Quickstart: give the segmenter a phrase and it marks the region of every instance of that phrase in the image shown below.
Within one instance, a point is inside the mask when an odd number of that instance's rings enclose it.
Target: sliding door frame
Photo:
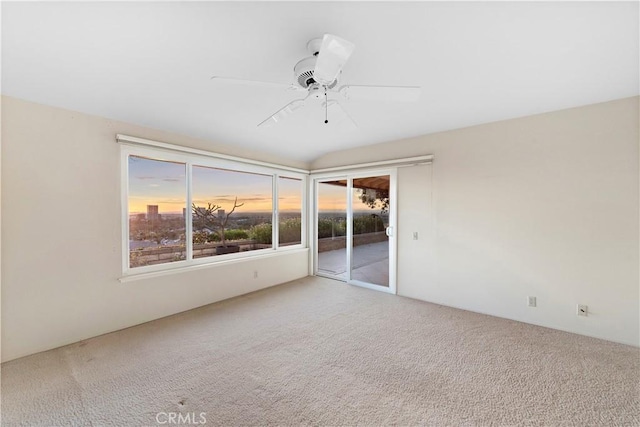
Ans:
[[[393,294],[397,294],[397,171],[397,167],[387,167],[385,168],[344,170],[332,172],[312,173],[309,180],[309,199],[310,203],[309,210],[309,243],[310,251],[309,274],[338,279],[329,275],[324,275],[318,272],[318,250],[317,246],[318,238],[318,183],[326,181],[347,179],[346,196],[347,201],[346,216],[347,220],[346,245],[346,283]],[[389,200],[389,226],[392,233],[389,237],[389,286],[376,285],[351,279],[351,268],[353,249],[353,214],[352,210],[353,184],[353,179],[375,176],[389,175],[390,179]]]

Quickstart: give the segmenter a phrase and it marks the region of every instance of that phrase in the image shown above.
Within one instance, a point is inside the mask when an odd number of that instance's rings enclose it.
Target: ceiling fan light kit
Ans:
[[[312,39],[307,44],[307,49],[311,55],[298,62],[294,67],[294,84],[287,84],[230,78],[215,76],[211,80],[223,83],[264,86],[283,88],[308,93],[305,98],[292,101],[258,124],[258,126],[266,126],[278,123],[306,105],[311,101],[325,110],[325,124],[329,123],[328,114],[330,107],[340,112],[355,126],[355,122],[346,112],[335,98],[329,98],[329,94],[338,95],[347,100],[376,100],[402,102],[411,102],[419,99],[420,87],[414,86],[359,86],[349,85],[338,88],[338,80],[344,66],[352,54],[355,48],[354,44],[335,35],[325,34],[323,38]]]

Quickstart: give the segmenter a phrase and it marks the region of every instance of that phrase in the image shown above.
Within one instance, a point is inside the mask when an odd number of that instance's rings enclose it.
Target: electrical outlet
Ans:
[[[537,305],[536,297],[534,296],[528,296],[527,299],[527,305],[530,307],[536,307]]]
[[[254,279],[257,279],[258,277],[258,272],[259,271],[255,270],[253,275]]]
[[[418,232],[413,232],[413,240],[418,240]]]
[[[577,315],[580,316],[588,316],[588,306],[586,305],[582,305],[578,304],[577,307]]]

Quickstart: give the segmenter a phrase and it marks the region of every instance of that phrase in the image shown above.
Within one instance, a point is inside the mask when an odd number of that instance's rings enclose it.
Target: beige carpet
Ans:
[[[206,425],[239,426],[268,425],[502,425],[640,426],[640,350],[632,347],[389,295],[319,278],[308,278],[22,359],[2,364],[2,425],[85,425],[98,426],[175,425],[179,421],[206,421]],[[170,425],[169,413],[180,413],[183,418]]]

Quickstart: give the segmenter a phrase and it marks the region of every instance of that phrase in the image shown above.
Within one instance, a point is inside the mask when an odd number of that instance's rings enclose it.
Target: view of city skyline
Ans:
[[[273,248],[275,243],[281,246],[294,245],[302,243],[304,186],[302,179],[278,176],[274,183],[274,175],[217,168],[142,157],[130,155],[128,164],[129,260],[130,268],[191,260],[200,258]],[[345,180],[319,183],[318,236],[329,237],[344,236],[347,229],[347,196],[351,190],[354,234],[376,233],[384,229],[388,217],[387,213],[388,195],[383,186],[368,187],[366,182],[353,181],[356,187],[348,191]],[[278,207],[274,207],[273,195],[276,187],[278,194]],[[186,201],[189,193],[192,200]],[[384,180],[384,176],[375,180]]]

